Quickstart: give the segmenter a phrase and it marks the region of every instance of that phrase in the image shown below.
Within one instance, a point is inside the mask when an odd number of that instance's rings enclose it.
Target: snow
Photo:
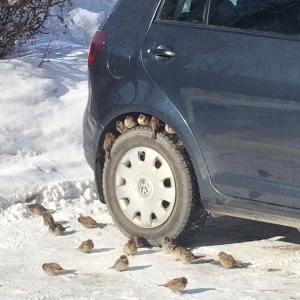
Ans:
[[[112,221],[105,206],[98,200],[92,172],[84,158],[82,146],[82,119],[88,95],[87,72],[87,54],[89,42],[98,25],[102,22],[117,1],[106,0],[76,1],[76,6],[66,16],[66,26],[60,24],[54,19],[49,21],[50,34],[39,37],[34,45],[26,48],[26,55],[20,58],[12,58],[0,61],[0,207],[0,299],[190,299],[300,299],[300,255],[299,234],[295,229],[227,217],[215,219],[210,219],[191,245],[192,252],[206,256],[195,263],[187,265],[175,260],[158,248],[141,248],[136,256],[129,258],[130,266],[128,271],[119,273],[109,268],[122,253],[123,244],[127,241]],[[40,203],[51,210],[55,220],[69,227],[63,236],[54,236],[49,233],[40,217],[32,215],[27,209],[28,203]],[[182,296],[173,294],[166,288],[156,286],[173,278],[186,276],[189,283]],[[227,270],[214,262],[219,251],[228,252],[243,263],[243,267]],[[56,262],[72,272],[54,277],[47,276],[41,267],[44,262]],[[86,229],[76,221],[79,215],[90,215],[98,221],[107,225],[102,229]],[[95,242],[95,250],[90,254],[83,254],[76,249],[82,241],[90,238]],[[48,46],[51,41],[48,53],[42,65],[38,67]]]

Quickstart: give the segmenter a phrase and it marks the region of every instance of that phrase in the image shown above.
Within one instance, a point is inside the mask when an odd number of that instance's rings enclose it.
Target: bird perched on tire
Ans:
[[[142,126],[148,126],[149,124],[149,117],[145,116],[147,115],[141,114],[140,114],[137,120],[138,124]]]
[[[181,293],[185,288],[188,283],[187,278],[183,277],[179,277],[181,278],[175,278],[171,280],[164,284],[158,285],[159,286],[163,286],[170,289],[172,292],[177,293]]]
[[[124,124],[126,129],[130,129],[135,127],[139,124],[134,120],[134,117],[132,116],[126,116],[125,121],[124,119]]]
[[[165,124],[165,129],[166,133],[171,134],[169,135],[175,134],[175,131],[171,128],[172,127],[167,124]]]
[[[82,224],[85,228],[90,228],[88,229],[95,228],[101,228],[101,227],[92,217],[88,216],[81,216],[78,218],[78,222]]]
[[[81,252],[86,253],[91,253],[94,247],[94,244],[92,240],[90,239],[87,240],[82,242],[80,246],[78,248]]]
[[[110,153],[111,149],[116,138],[115,135],[110,132],[107,132],[105,136],[105,138],[103,144],[103,149],[105,152],[105,156],[108,160],[109,159],[111,158]]]
[[[125,125],[124,125],[123,121],[116,121],[116,128],[118,132],[122,134],[126,129]]]
[[[44,225],[49,227],[53,225],[55,223],[54,221],[54,217],[53,219],[52,215],[45,213],[42,214],[42,215],[44,223]]]
[[[62,225],[58,223],[54,223],[53,225],[49,226],[49,232],[53,233],[55,236],[59,236],[63,234],[66,230],[67,227],[63,227]]]
[[[127,270],[129,266],[129,260],[128,260],[126,255],[121,255],[119,259],[116,260],[114,265],[111,267],[109,268],[112,269],[112,268],[119,272],[122,272]]]
[[[64,269],[57,263],[51,262],[53,263],[45,263],[42,265],[42,269],[50,276],[53,276],[69,271]]]
[[[127,256],[134,255],[137,253],[137,246],[135,240],[134,242],[134,238],[130,238],[132,239],[129,239],[127,243],[124,245],[123,250],[123,251]]]
[[[41,215],[47,211],[48,209],[43,206],[44,205],[38,204],[31,204],[29,205],[28,206],[29,210],[34,214],[37,215]]]
[[[227,269],[229,269],[235,266],[236,265],[236,261],[235,260],[232,256],[232,255],[226,253],[222,251],[218,254],[219,261],[222,266]]]
[[[152,139],[156,139],[157,134],[157,130],[158,131],[160,126],[159,123],[159,119],[158,119],[154,116],[152,116],[149,123],[149,128],[150,128],[152,132],[151,137]]]

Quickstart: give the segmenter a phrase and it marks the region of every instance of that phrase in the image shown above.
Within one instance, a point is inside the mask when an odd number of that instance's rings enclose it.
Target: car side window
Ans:
[[[191,23],[202,24],[204,23],[205,15],[207,4],[207,0],[165,0],[164,4],[159,17],[160,20],[174,21],[179,22]]]
[[[211,3],[209,13],[208,24],[217,26],[260,31],[290,35],[300,35],[300,0],[217,0],[211,0]]]

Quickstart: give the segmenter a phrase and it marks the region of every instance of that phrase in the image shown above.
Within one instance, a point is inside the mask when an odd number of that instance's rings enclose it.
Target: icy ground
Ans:
[[[92,172],[84,159],[82,147],[82,118],[87,99],[87,70],[86,61],[89,41],[93,33],[116,2],[104,0],[77,0],[77,6],[67,15],[67,26],[58,27],[54,20],[50,20],[49,27],[55,35],[45,62],[38,68],[52,35],[39,37],[34,46],[27,49],[25,57],[0,60],[0,266],[0,299],[191,299],[264,299],[300,299],[300,234],[295,229],[244,220],[229,218],[210,219],[190,246],[194,253],[204,255],[196,264],[185,265],[162,252],[160,248],[142,248],[135,257],[129,257],[130,269],[122,274],[108,269],[121,254],[126,239],[114,225],[104,205],[97,199]],[[53,211],[54,219],[69,227],[64,236],[55,237],[48,232],[41,219],[28,212],[27,203],[41,203]],[[182,296],[174,295],[167,289],[156,286],[180,275],[187,277],[189,284]],[[226,270],[214,262],[219,251],[228,252],[243,263],[241,268]],[[55,262],[72,271],[68,274],[55,277],[48,277],[40,267],[46,262]],[[102,229],[86,229],[76,221],[80,214],[90,215],[106,226]],[[92,254],[84,254],[75,249],[87,238],[92,238],[96,246]]]

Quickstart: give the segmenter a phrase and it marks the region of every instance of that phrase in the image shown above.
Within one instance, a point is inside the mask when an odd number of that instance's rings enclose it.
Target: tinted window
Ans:
[[[166,0],[163,7],[159,18],[162,20],[176,21],[183,22],[203,24],[205,16],[205,11],[207,0]]]
[[[293,35],[300,35],[300,0],[212,0],[209,13],[209,17],[208,24],[243,29],[251,29],[261,31],[272,32]]]

